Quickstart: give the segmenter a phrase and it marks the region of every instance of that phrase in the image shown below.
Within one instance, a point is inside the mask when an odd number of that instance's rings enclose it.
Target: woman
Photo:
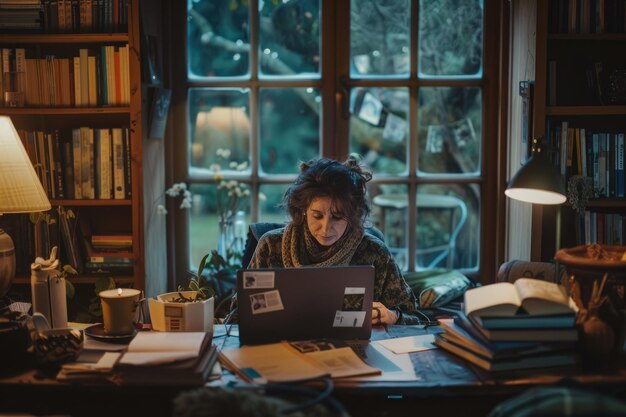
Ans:
[[[261,237],[248,268],[359,265],[373,265],[375,269],[374,301],[372,309],[372,324],[412,324],[420,322],[416,316],[416,299],[385,244],[377,238],[365,232],[364,223],[370,211],[366,196],[366,184],[373,176],[361,167],[356,159],[351,157],[343,163],[327,159],[312,160],[300,165],[300,175],[285,193],[282,203],[292,219],[285,227],[268,232]]]

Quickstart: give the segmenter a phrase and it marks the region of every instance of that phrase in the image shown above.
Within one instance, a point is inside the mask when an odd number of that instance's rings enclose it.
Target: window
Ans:
[[[285,189],[297,175],[299,161],[321,156],[343,159],[350,153],[358,153],[375,174],[369,188],[372,210],[371,222],[381,230],[399,265],[406,271],[449,266],[473,274],[483,268],[485,248],[493,248],[496,227],[485,226],[485,220],[494,214],[497,190],[492,179],[497,170],[496,146],[497,44],[488,39],[499,38],[499,13],[491,13],[482,0],[356,0],[346,1],[298,0],[190,0],[186,14],[186,48],[177,48],[183,67],[175,88],[184,88],[185,114],[185,134],[175,138],[175,172],[191,186],[195,203],[181,235],[189,241],[190,265],[196,265],[203,254],[218,245],[218,212],[224,208],[227,198],[220,198],[215,177],[236,181],[243,186],[239,206],[233,212],[236,224],[228,229],[235,244],[241,244],[248,222],[286,220],[277,206]],[[497,1],[487,1],[496,11]]]

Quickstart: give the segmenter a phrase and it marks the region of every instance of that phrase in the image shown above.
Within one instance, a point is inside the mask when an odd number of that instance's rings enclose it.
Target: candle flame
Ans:
[[[122,289],[120,288],[117,289],[118,296],[121,296],[122,294]]]

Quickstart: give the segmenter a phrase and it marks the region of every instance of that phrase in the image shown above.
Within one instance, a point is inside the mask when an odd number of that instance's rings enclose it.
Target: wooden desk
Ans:
[[[622,365],[611,371],[600,374],[586,373],[575,370],[509,372],[495,375],[482,372],[462,361],[439,350],[412,353],[412,361],[421,380],[405,382],[336,382],[333,396],[343,403],[353,417],[370,416],[414,416],[418,413],[423,415],[444,416],[486,416],[497,404],[534,386],[558,384],[582,387],[620,398],[626,398],[626,367]],[[0,413],[65,414],[73,416],[120,416],[125,415],[168,416],[172,415],[172,401],[180,392],[194,388],[168,385],[167,381],[155,386],[72,384],[57,383],[54,379],[37,377],[37,371],[26,369],[11,374],[4,372],[0,378]],[[214,342],[220,346],[238,346],[238,338],[233,336],[226,338],[217,336],[224,330],[218,326]],[[237,381],[235,377],[227,374],[223,379],[223,385]],[[380,337],[381,328],[376,330],[375,337]]]

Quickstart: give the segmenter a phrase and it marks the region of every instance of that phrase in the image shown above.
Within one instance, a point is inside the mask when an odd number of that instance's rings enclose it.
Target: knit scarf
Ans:
[[[286,226],[282,239],[282,260],[285,267],[318,266],[339,266],[348,265],[357,248],[363,237],[363,233],[360,233],[351,227],[348,227],[340,239],[330,246],[321,246],[310,232],[306,224],[299,226],[290,223]]]

